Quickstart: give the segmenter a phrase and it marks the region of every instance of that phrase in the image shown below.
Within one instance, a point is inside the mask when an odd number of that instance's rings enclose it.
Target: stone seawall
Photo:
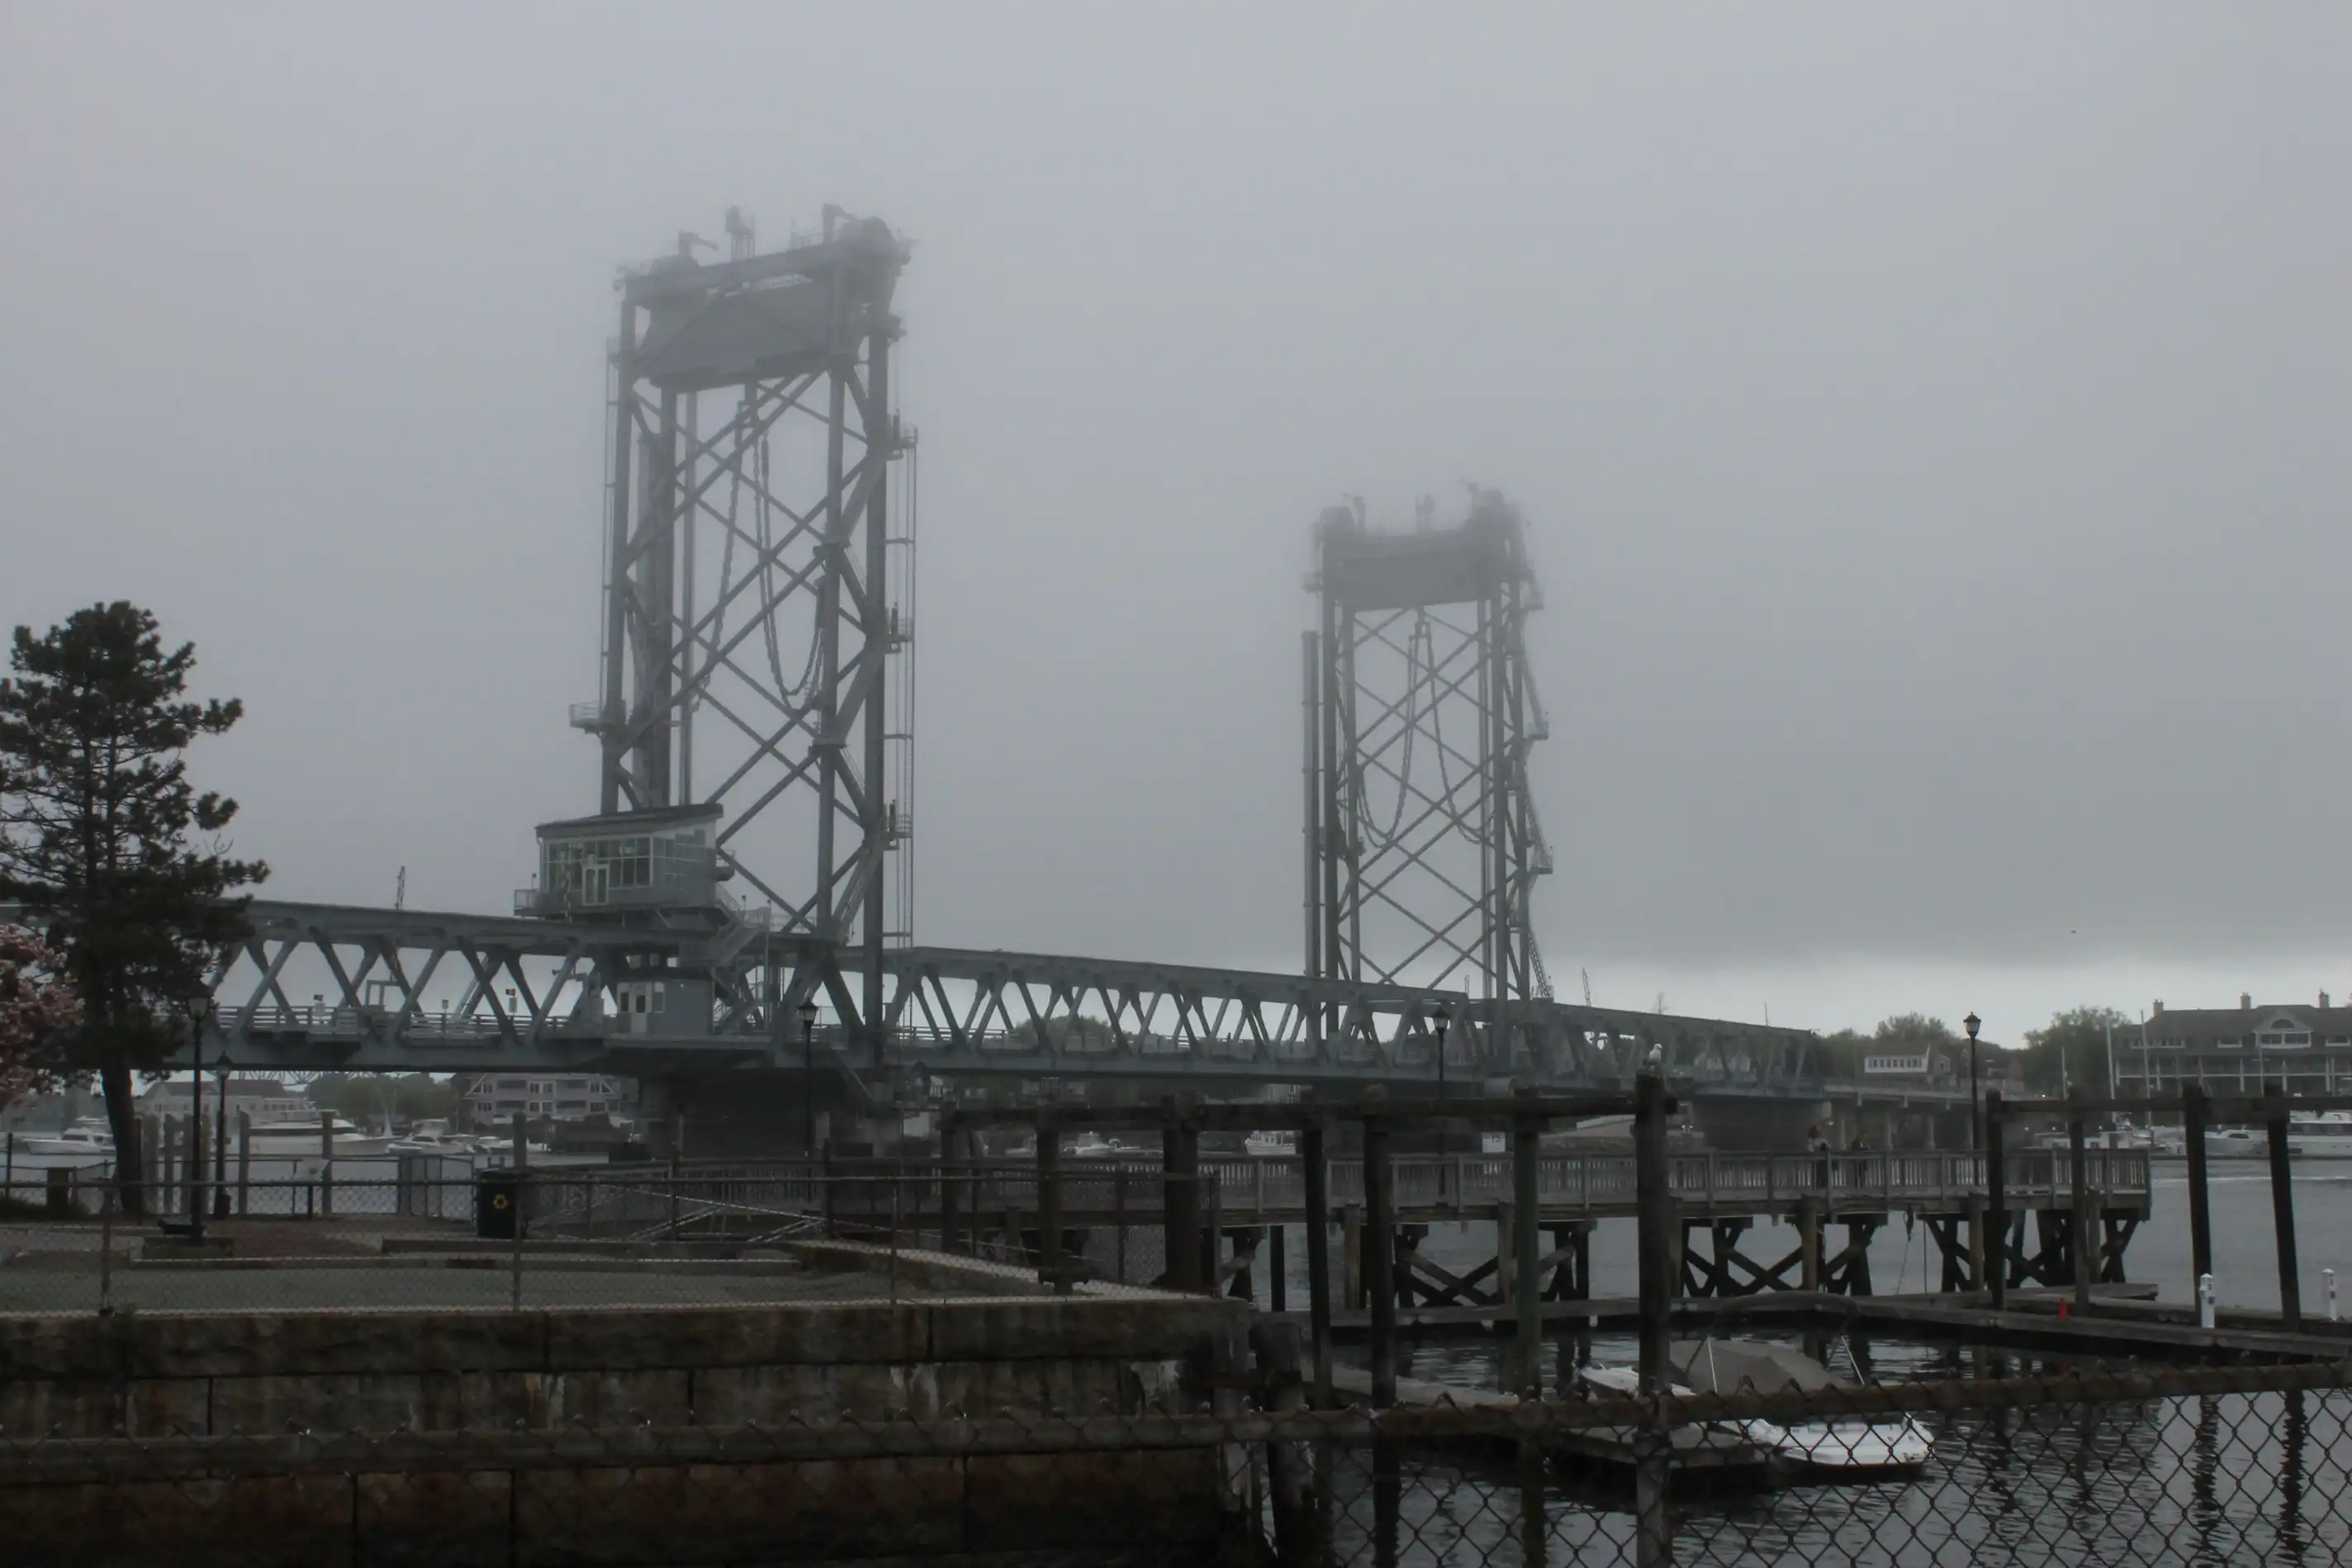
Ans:
[[[776,1459],[747,1443],[740,1463],[688,1444],[672,1463],[647,1437],[984,1416],[1124,1413],[1198,1406],[1208,1344],[1237,1335],[1247,1308],[1212,1298],[1121,1294],[672,1308],[498,1312],[152,1314],[0,1321],[0,1563],[665,1563],[1115,1551],[1162,1563],[1199,1561],[1234,1539],[1237,1501],[1217,1449],[1027,1454]],[[291,1458],[275,1472],[253,1437],[299,1433],[483,1434],[436,1458],[386,1441],[380,1469],[362,1458],[324,1475]],[[550,1463],[543,1434],[574,1444],[577,1458]],[[611,1434],[612,1463],[598,1463],[599,1434]],[[498,1441],[516,1444],[515,1463],[499,1463]]]

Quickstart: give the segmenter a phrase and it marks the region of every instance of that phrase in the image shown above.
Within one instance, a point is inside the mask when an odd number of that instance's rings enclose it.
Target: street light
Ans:
[[[187,1005],[191,1024],[192,1055],[192,1130],[195,1135],[190,1139],[191,1197],[191,1239],[199,1243],[203,1242],[205,1203],[204,1195],[202,1131],[204,1125],[202,1044],[204,1024],[214,1009],[215,1002],[209,993],[192,997]]]
[[[814,1099],[814,1031],[819,1009],[813,997],[804,999],[798,1009],[798,1015],[803,1027],[804,1051],[803,1093],[804,1146],[808,1155],[813,1158],[816,1152]]]
[[[1972,1011],[1962,1020],[1969,1046],[1971,1108],[1972,1151],[1980,1155],[1984,1147],[1981,1098],[1979,1089],[1978,1040],[1981,1020]]]

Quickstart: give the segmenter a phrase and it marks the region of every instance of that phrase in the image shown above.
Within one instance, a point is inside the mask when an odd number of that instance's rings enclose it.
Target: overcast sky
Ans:
[[[1549,605],[1531,635],[1555,729],[1535,768],[1559,866],[1537,907],[1541,943],[1566,991],[1590,968],[1598,1000],[1836,1027],[1901,1007],[1987,1014],[2005,1035],[2074,1000],[2189,1005],[2352,987],[2352,728],[2345,716],[2352,566],[2352,10],[2335,4],[1505,7],[31,5],[0,7],[0,615],[42,626],[98,598],[135,598],[199,645],[204,688],[245,698],[250,718],[198,765],[246,803],[238,845],[272,862],[278,896],[387,903],[404,863],[413,905],[498,911],[530,874],[534,821],[593,809],[594,753],[563,709],[595,695],[602,381],[614,273],[742,203],[773,240],[829,201],[887,218],[918,246],[903,285],[902,406],[924,435],[919,936],[940,943],[1283,966],[1297,961],[1297,649],[1313,517],[1346,491],[1401,522],[1418,494],[1494,485],[1522,505]]]

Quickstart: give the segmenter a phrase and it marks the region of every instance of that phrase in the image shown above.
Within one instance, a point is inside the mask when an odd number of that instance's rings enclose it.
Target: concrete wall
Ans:
[[[352,1466],[343,1474],[206,1474],[204,1444],[240,1433],[631,1429],[807,1424],[916,1416],[1127,1412],[1199,1404],[1190,1372],[1209,1337],[1243,1320],[1240,1303],[1134,1293],[1120,1296],[509,1312],[157,1315],[0,1321],[0,1444],[113,1437],[71,1455],[72,1464],[0,1469],[0,1561],[68,1563],[699,1563],[1138,1547],[1156,1561],[1198,1560],[1241,1528],[1216,1449],[739,1463],[646,1461],[546,1468]],[[179,1469],[152,1476],[143,1460],[169,1449]]]

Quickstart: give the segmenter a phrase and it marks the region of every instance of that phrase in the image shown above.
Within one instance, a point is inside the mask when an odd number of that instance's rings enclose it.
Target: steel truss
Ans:
[[[1551,1090],[1622,1087],[1654,1048],[1671,1081],[1714,1094],[1808,1099],[1834,1097],[1965,1103],[1966,1092],[1825,1082],[1812,1061],[1809,1032],[1548,1002],[1494,1004],[1458,991],[1198,967],[963,949],[905,947],[886,955],[884,1019],[891,1042],[884,1065],[946,1075],[1187,1079],[1255,1082],[1425,1085],[1436,1080],[1436,1014],[1445,1011],[1449,1071],[1478,1080],[1510,1078]],[[712,966],[714,937],[570,923],[285,903],[256,903],[251,940],[221,955],[215,975],[216,1044],[206,1058],[275,1071],[593,1070],[645,1076],[710,1066],[796,1069],[803,1043],[751,1009],[722,1009],[710,1033],[675,1039],[639,1035],[606,1005],[612,986],[646,963]],[[855,1080],[873,1064],[852,1030],[831,1027],[816,1036],[831,1067]],[[741,953],[730,961],[741,994],[761,965],[819,967],[821,955]]]
[[[823,960],[782,984],[752,984],[750,1005],[792,1007],[820,989],[835,995],[848,1019],[877,1017],[883,1009],[882,953],[911,933],[911,881],[901,849],[911,829],[911,505],[891,506],[890,465],[913,446],[891,406],[890,357],[901,326],[890,307],[907,250],[884,224],[828,210],[823,236],[755,256],[749,224],[730,213],[730,259],[704,267],[691,257],[697,238],[682,235],[679,253],[625,276],[612,363],[602,697],[572,716],[601,741],[601,811],[607,813],[716,802],[723,810],[717,852],[757,920]],[[863,984],[843,989],[844,967]]]
[[[1528,783],[1528,751],[1548,733],[1523,643],[1526,616],[1541,605],[1517,510],[1495,491],[1474,490],[1466,521],[1445,528],[1433,527],[1427,502],[1412,533],[1370,531],[1355,507],[1327,510],[1316,530],[1320,623],[1307,648],[1307,967],[1309,976],[1454,988],[1499,1005],[1549,997],[1529,919],[1533,883],[1552,867]]]

